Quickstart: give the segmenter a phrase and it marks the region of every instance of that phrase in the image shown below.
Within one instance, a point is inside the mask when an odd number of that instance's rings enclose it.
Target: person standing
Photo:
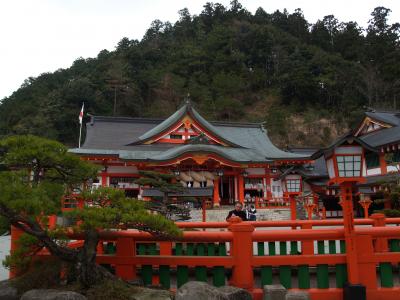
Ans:
[[[249,208],[247,212],[248,212],[248,220],[251,221],[256,221],[257,211],[254,205],[252,203]]]
[[[227,220],[233,216],[237,216],[241,218],[243,222],[244,221],[248,221],[247,220],[246,212],[242,210],[243,206],[242,203],[238,202],[235,205],[235,209],[230,211],[229,211],[228,215],[226,219]]]

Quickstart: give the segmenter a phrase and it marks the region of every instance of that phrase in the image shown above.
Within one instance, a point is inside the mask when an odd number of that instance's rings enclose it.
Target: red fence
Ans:
[[[173,290],[190,280],[207,281],[217,286],[232,285],[248,289],[256,299],[262,299],[262,286],[266,284],[280,283],[289,289],[309,290],[312,300],[342,299],[342,286],[346,282],[348,257],[345,250],[343,220],[288,221],[236,222],[196,223],[177,223],[182,229],[211,228],[206,231],[184,231],[182,239],[172,241],[163,241],[154,237],[147,233],[132,230],[105,232],[100,233],[102,250],[96,261],[113,271],[116,275],[124,279],[133,279],[140,277],[145,284],[159,284],[166,288]],[[384,219],[383,215],[375,215],[369,219],[355,219],[356,227],[354,237],[358,259],[354,272],[358,272],[361,284],[367,286],[367,299],[399,299],[400,287],[394,285],[399,275],[398,266],[400,262],[400,227],[384,225],[400,225],[400,218]],[[278,229],[270,230],[265,227],[293,227],[298,229]],[[38,255],[47,257],[48,253],[43,251]],[[72,239],[79,239],[79,236],[71,236]],[[316,226],[326,228],[311,229]]]

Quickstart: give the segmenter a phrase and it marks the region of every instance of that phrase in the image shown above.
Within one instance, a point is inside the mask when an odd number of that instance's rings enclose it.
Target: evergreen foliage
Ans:
[[[209,120],[229,120],[266,121],[271,135],[280,124],[273,123],[294,114],[301,114],[310,109],[317,118],[332,117],[338,119],[336,127],[345,127],[359,117],[364,106],[397,109],[400,85],[399,23],[388,24],[389,8],[377,7],[373,11],[367,28],[361,28],[356,22],[342,22],[332,15],[325,16],[312,25],[305,19],[301,10],[267,13],[260,7],[253,15],[237,1],[232,1],[229,8],[217,3],[207,2],[199,15],[191,15],[187,8],[179,11],[179,19],[175,24],[154,20],[141,41],[122,38],[114,51],[101,50],[96,58],[78,58],[69,68],[27,79],[22,86],[9,97],[3,99],[0,108],[0,135],[25,134],[34,134],[52,138],[71,145],[76,145],[78,130],[77,115],[83,101],[88,113],[99,115],[112,115],[115,94],[117,99],[116,115],[148,117],[165,117],[177,110],[185,94],[190,93],[200,112],[206,115]],[[291,129],[281,128],[277,136],[284,137]],[[281,117],[275,118],[270,115],[279,110]]]
[[[180,183],[174,182],[175,176],[172,174],[162,173],[154,171],[138,171],[141,177],[135,181],[139,185],[156,189],[162,193],[162,197],[152,197],[150,202],[147,202],[147,207],[153,211],[155,211],[172,220],[186,220],[190,218],[190,210],[181,203],[171,203],[170,198],[170,194],[181,194],[184,190],[183,186]],[[186,201],[193,201],[193,199],[188,197],[180,198]]]
[[[8,221],[12,225],[26,233],[19,239],[20,247],[5,262],[7,266],[21,270],[29,266],[32,254],[45,247],[57,258],[74,266],[77,278],[84,286],[89,287],[106,278],[114,278],[109,272],[95,263],[100,230],[134,228],[149,232],[153,234],[168,236],[178,236],[180,232],[173,222],[166,219],[161,216],[152,214],[145,208],[143,202],[132,199],[126,199],[122,191],[110,188],[100,188],[93,191],[85,190],[85,182],[97,176],[97,168],[88,162],[82,161],[79,157],[68,152],[66,147],[57,142],[34,136],[11,136],[0,141],[0,163],[3,167],[0,173],[0,216]],[[74,232],[82,234],[84,242],[83,247],[76,249],[72,249],[66,246],[67,237],[66,232],[67,228],[61,227],[49,229],[47,216],[56,214],[78,221],[73,228]],[[67,213],[61,211],[61,200],[63,195],[69,195],[71,191],[81,189],[81,195],[87,204],[82,208],[78,208]]]

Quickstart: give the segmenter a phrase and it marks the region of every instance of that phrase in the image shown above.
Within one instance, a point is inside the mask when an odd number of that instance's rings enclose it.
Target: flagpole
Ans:
[[[82,125],[83,121],[82,123],[81,121],[80,126],[79,139],[78,148],[82,147],[81,146],[81,137],[82,129]]]
[[[82,128],[83,121],[84,107],[84,103],[83,101],[82,106],[79,116],[79,120],[80,126],[79,135],[78,148],[82,147],[81,146],[81,142]]]

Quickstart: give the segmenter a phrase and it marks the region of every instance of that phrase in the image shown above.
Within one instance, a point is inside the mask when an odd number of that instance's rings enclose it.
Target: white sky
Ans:
[[[77,57],[95,57],[101,49],[113,50],[120,39],[125,36],[131,39],[141,39],[146,30],[154,19],[174,23],[178,17],[178,10],[187,7],[192,15],[200,13],[207,0],[108,0],[0,0],[0,99],[10,95],[30,76],[35,77],[45,72],[51,72],[61,68],[68,68]],[[333,14],[341,21],[355,21],[365,28],[374,7],[383,6],[391,9],[390,23],[400,22],[400,0],[337,0],[333,1],[323,0],[241,0],[242,5],[253,13],[260,6],[269,13],[279,9],[287,8],[290,13],[300,7],[303,11],[306,19],[312,23],[326,15]],[[219,2],[228,7],[230,0],[207,1],[212,2]]]

